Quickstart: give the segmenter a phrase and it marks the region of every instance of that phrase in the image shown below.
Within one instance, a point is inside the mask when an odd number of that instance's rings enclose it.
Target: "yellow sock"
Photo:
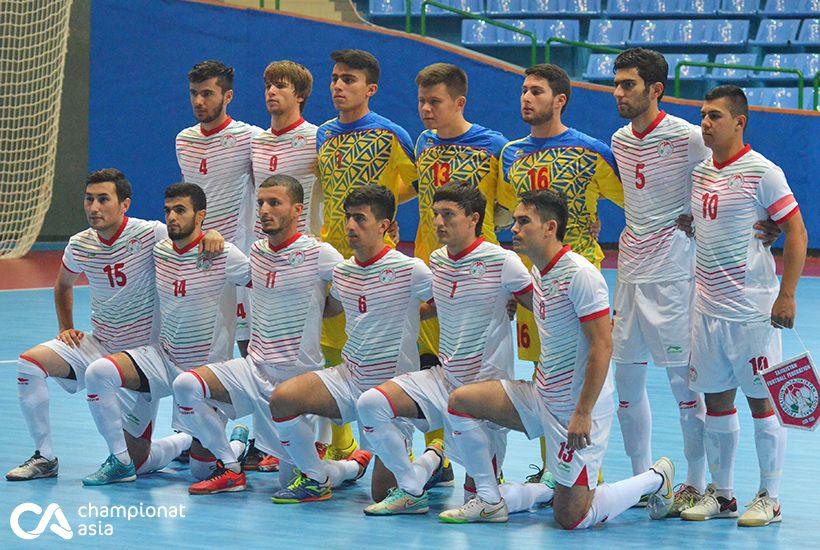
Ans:
[[[439,429],[424,434],[425,444],[429,445],[430,442],[435,439],[439,439],[444,440],[444,433],[443,429]],[[442,467],[446,468],[450,465],[450,461],[445,457]]]
[[[342,426],[333,423],[331,426],[332,438],[331,445],[337,450],[342,453],[347,452],[348,455],[354,451],[356,446],[356,442],[353,435],[351,424],[346,424]]]
[[[547,470],[546,461],[546,441],[544,437],[539,438],[540,447],[540,451],[542,460],[542,468],[545,472]]]

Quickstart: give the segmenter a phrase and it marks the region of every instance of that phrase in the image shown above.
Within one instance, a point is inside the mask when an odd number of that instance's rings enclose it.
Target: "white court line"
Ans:
[[[0,293],[9,292],[17,292],[32,291],[49,290],[53,290],[53,285],[48,287],[27,288],[19,289],[0,289]],[[78,284],[73,286],[76,288],[81,288],[88,287],[88,284]]]
[[[18,361],[16,360],[0,360],[0,364],[8,364],[15,363]]]

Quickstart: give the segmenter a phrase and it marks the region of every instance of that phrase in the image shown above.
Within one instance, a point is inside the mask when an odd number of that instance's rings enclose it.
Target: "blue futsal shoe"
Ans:
[[[131,482],[136,480],[136,476],[135,467],[133,462],[127,465],[122,464],[112,453],[106,460],[97,471],[82,479],[84,486],[99,486],[114,483]]]

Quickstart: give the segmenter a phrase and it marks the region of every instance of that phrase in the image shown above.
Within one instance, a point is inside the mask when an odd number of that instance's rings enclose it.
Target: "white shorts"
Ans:
[[[656,366],[665,367],[688,366],[690,351],[690,317],[694,296],[693,278],[684,280],[652,283],[629,283],[618,281],[613,300],[613,350],[612,359],[617,363],[642,363],[651,359]]]
[[[236,320],[235,339],[238,341],[250,341],[250,330],[252,319],[251,292],[247,287],[236,286]]]
[[[577,484],[585,485],[591,490],[597,486],[599,472],[605,455],[613,416],[611,412],[592,417],[591,444],[582,450],[570,450],[566,448],[568,423],[570,419],[562,419],[554,415],[543,402],[534,383],[520,380],[500,380],[504,389],[518,413],[529,439],[533,439],[543,436],[546,441],[546,462],[547,470],[553,473],[557,482],[566,487],[571,487]]]
[[[705,315],[695,310],[693,314],[693,328],[692,337],[693,345],[689,376],[690,381],[689,386],[694,391],[705,393],[718,393],[740,387],[747,397],[763,399],[768,397],[768,392],[756,375],[757,371],[782,361],[781,334],[779,330],[772,327],[769,321],[753,322],[733,322]]]
[[[332,419],[335,423],[343,425],[354,421],[358,422],[358,417],[356,405],[358,399],[363,392],[359,388],[346,362],[344,364],[313,372],[318,376],[334,399],[341,414],[341,419]],[[409,421],[399,420],[396,424],[404,436],[407,446],[412,442],[414,427]],[[359,424],[359,438],[362,448],[372,450],[366,435]]]
[[[77,393],[85,388],[85,373],[89,365],[96,360],[112,353],[109,349],[91,334],[87,333],[80,341],[80,345],[76,347],[69,346],[58,339],[54,339],[40,344],[52,350],[70,365],[76,376],[76,380],[66,378],[50,377],[68,393]]]
[[[412,423],[422,431],[426,432],[444,428],[445,437],[445,453],[447,457],[456,462],[463,463],[459,455],[459,450],[453,441],[452,434],[453,430],[447,413],[449,396],[452,389],[441,366],[435,366],[429,369],[404,374],[391,380],[403,389],[408,396],[415,401],[425,418],[421,419],[411,419]],[[490,443],[491,454],[495,457],[497,469],[501,469],[505,456],[508,429],[490,422],[482,421],[482,427]]]
[[[149,424],[155,420],[160,400],[165,397],[173,395],[172,385],[175,378],[181,371],[174,366],[170,359],[158,344],[129,349],[124,351],[132,360],[137,367],[145,376],[149,384],[149,392],[141,392],[125,391],[126,395],[134,396],[123,409],[124,414],[128,421],[123,427],[133,435],[142,434]],[[177,430],[182,430],[176,403],[172,408],[172,427]]]

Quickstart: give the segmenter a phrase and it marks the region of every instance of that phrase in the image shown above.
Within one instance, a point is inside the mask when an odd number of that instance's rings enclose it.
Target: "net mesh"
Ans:
[[[59,122],[60,105],[72,0],[0,0],[0,258],[18,258],[27,253],[35,241],[51,202]]]

